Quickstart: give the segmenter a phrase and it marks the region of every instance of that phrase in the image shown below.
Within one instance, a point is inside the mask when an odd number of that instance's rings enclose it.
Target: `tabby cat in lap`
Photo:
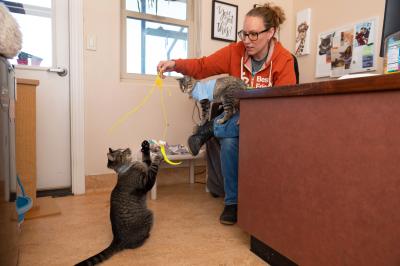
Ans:
[[[200,125],[204,125],[208,120],[210,109],[210,102],[213,101],[221,102],[224,110],[224,116],[216,121],[217,123],[222,124],[229,120],[237,110],[239,100],[233,96],[234,92],[241,90],[245,90],[247,87],[245,83],[240,79],[232,76],[222,77],[206,82],[200,82],[189,76],[184,76],[181,78],[177,78],[182,92],[188,93],[191,98],[194,98],[200,102],[202,110],[201,122]]]
[[[149,236],[150,231],[153,224],[153,212],[146,207],[146,193],[154,186],[159,165],[162,159],[161,155],[157,153],[152,161],[150,155],[150,145],[148,141],[142,141],[142,161],[131,161],[131,152],[129,148],[124,150],[123,149],[113,150],[109,148],[107,167],[114,170],[118,175],[117,183],[111,194],[110,205],[110,217],[113,235],[113,239],[110,245],[105,249],[99,253],[81,262],[76,265],[93,265],[101,262],[107,259],[117,252],[126,249],[132,249],[141,246]]]

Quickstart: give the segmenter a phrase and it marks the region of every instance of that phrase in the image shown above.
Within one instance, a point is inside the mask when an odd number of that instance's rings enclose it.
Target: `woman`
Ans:
[[[210,56],[197,59],[179,59],[159,62],[157,69],[160,73],[174,71],[200,79],[219,74],[227,74],[241,78],[251,88],[262,88],[274,86],[296,84],[296,79],[294,69],[294,62],[291,53],[286,50],[274,36],[285,18],[282,8],[268,4],[261,6],[255,7],[246,14],[243,25],[243,29],[238,32],[240,42],[231,44],[219,50]],[[196,133],[189,138],[189,146],[192,153],[196,153],[207,140],[214,135],[219,139],[221,147],[221,169],[224,180],[225,197],[224,201],[225,207],[220,217],[220,223],[232,225],[237,222],[238,150],[239,132],[238,125],[239,113],[237,113],[224,124],[220,125],[211,121],[200,127]]]

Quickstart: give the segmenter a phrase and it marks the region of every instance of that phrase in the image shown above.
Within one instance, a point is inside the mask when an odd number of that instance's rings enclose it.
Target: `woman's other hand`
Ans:
[[[169,60],[165,61],[160,61],[158,65],[157,66],[157,71],[164,80],[165,76],[162,74],[165,72],[169,72],[174,71],[175,65],[175,61],[173,60]]]

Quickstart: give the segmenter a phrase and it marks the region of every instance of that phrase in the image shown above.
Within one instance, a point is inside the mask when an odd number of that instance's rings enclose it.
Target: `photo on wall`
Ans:
[[[319,34],[318,38],[316,58],[316,77],[325,77],[330,76],[331,72],[331,51],[333,39],[335,35],[335,31],[328,31],[330,32],[326,32]]]
[[[302,10],[297,13],[296,28],[296,35],[295,54],[296,56],[300,56],[310,54],[310,38],[311,16],[311,10],[312,9],[309,8]]]
[[[338,77],[347,74],[351,72],[352,54],[352,50],[354,35],[353,27],[349,26],[336,31],[335,35],[332,40],[331,57],[331,72],[330,77]]]
[[[370,22],[363,22],[365,23],[360,23],[355,25],[355,32],[356,30],[354,46],[357,47],[361,46],[366,45],[369,43],[369,37],[371,30],[372,23]]]
[[[363,72],[368,71],[375,70],[376,56],[375,47],[376,49],[376,28],[377,18],[370,18],[372,19],[365,20],[355,24],[354,27],[355,35],[353,43],[353,47],[354,49],[353,54],[353,59],[352,72]]]
[[[230,42],[236,42],[237,38],[237,33],[238,11],[238,6],[228,3],[220,1],[213,0],[212,5],[212,20],[211,27],[212,25],[211,36],[212,39]]]

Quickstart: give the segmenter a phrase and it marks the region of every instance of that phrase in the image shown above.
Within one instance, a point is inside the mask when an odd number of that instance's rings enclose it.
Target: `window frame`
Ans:
[[[126,33],[127,29],[126,20],[130,18],[149,21],[158,23],[162,23],[174,25],[188,27],[188,58],[193,57],[194,53],[194,41],[195,37],[194,34],[195,30],[194,15],[194,0],[187,0],[187,19],[183,20],[148,14],[127,10],[125,4],[126,0],[121,0],[121,43],[120,47],[121,51],[120,56],[121,57],[120,64],[120,74],[122,80],[138,79],[145,80],[154,80],[155,76],[154,74],[149,74],[127,73],[127,38]],[[164,60],[166,58],[160,58],[160,60]]]
[[[55,0],[50,0],[50,7],[48,7],[32,4],[28,4],[12,1],[0,1],[9,11],[18,24],[18,21],[14,14],[23,15],[29,15],[31,16],[50,19],[51,27],[51,56],[50,65],[42,65],[40,66],[29,64],[26,65],[12,62],[12,60],[17,59],[20,52],[23,52],[24,49],[23,40],[21,49],[14,58],[11,58],[10,61],[16,69],[29,70],[47,70],[56,66],[56,62],[57,56],[55,46],[56,48],[56,20],[55,13],[56,15],[55,7],[56,9]],[[23,30],[20,26],[19,28],[23,36],[24,35]]]

